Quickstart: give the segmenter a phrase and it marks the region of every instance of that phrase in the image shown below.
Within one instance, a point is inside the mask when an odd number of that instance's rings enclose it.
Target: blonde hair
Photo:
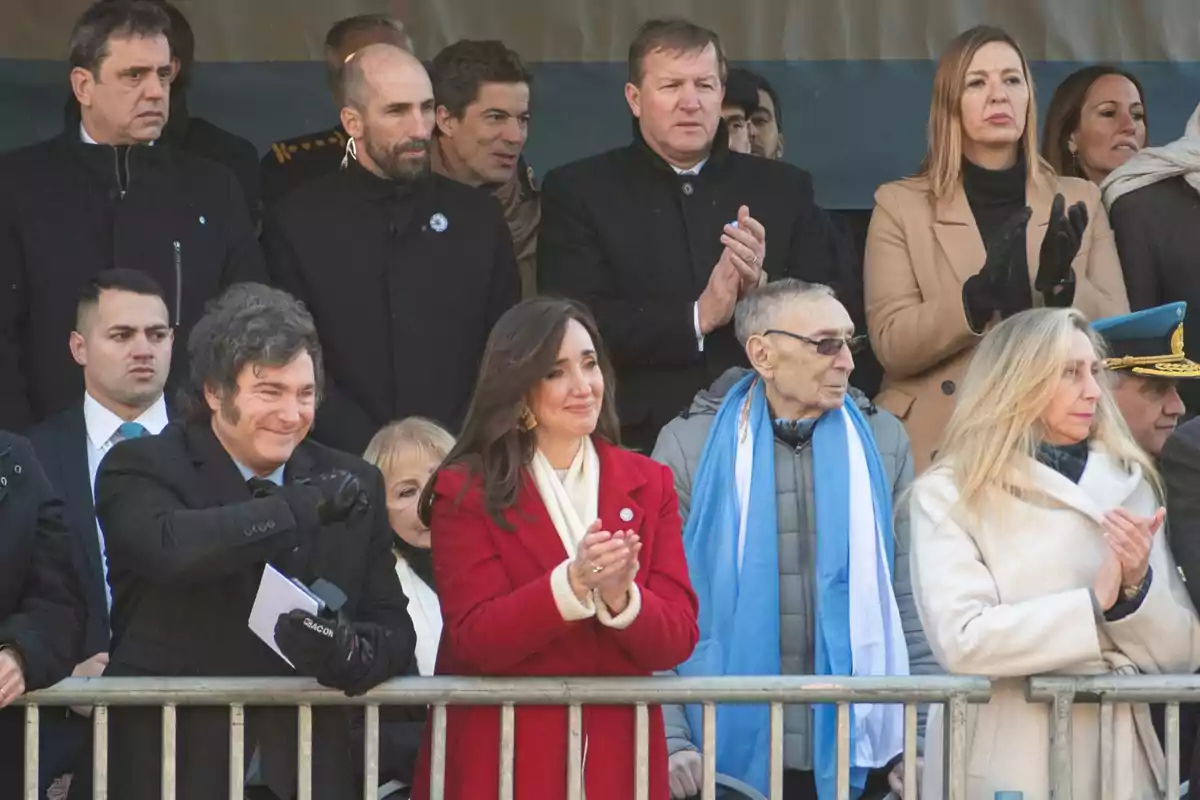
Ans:
[[[932,194],[939,199],[952,195],[960,181],[963,153],[962,98],[965,90],[966,76],[975,55],[985,45],[996,42],[1007,44],[1018,54],[1029,91],[1029,98],[1021,142],[1028,180],[1039,185],[1048,185],[1053,177],[1053,169],[1040,157],[1037,139],[1037,107],[1034,86],[1027,62],[1021,49],[1009,34],[997,27],[977,26],[962,33],[951,42],[941,56],[935,75],[927,132],[927,151],[918,176],[930,180]]]
[[[363,454],[363,459],[379,468],[386,476],[403,451],[411,448],[439,463],[443,460],[454,446],[454,437],[437,423],[422,417],[410,417],[402,420],[391,422],[378,431],[371,440]]]
[[[1070,359],[1071,338],[1076,330],[1084,332],[1101,358],[1105,347],[1079,310],[1041,308],[1024,311],[1000,323],[985,336],[977,348],[959,388],[957,404],[943,435],[933,468],[945,465],[953,473],[961,508],[977,520],[980,511],[1005,498],[1029,499],[1041,493],[1032,482],[1031,470],[1042,436],[1041,415],[1049,404]],[[1137,464],[1159,497],[1163,495],[1155,464],[1135,442],[1111,396],[1107,380],[1100,380],[1101,390],[1089,444],[1111,456],[1126,471]]]

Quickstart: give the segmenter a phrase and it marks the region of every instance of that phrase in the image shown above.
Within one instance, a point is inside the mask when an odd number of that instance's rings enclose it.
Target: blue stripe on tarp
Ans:
[[[743,65],[765,74],[781,94],[787,125],[787,159],[813,172],[820,203],[831,208],[869,208],[877,185],[914,171],[921,158],[935,63],[926,59],[869,61],[747,62]],[[326,88],[323,63],[315,62],[198,64],[190,103],[195,113],[254,141],[262,151],[273,141],[332,125],[336,118]],[[539,175],[552,167],[629,141],[628,111],[623,96],[625,64],[546,62],[534,64],[534,124],[527,154]],[[67,86],[67,68],[60,62],[0,59],[0,149],[7,149],[52,135],[61,128],[62,108]],[[1153,142],[1162,143],[1177,138],[1200,99],[1200,62],[1139,62],[1125,64],[1145,85]],[[1037,61],[1033,66],[1042,112],[1058,82],[1082,63]]]

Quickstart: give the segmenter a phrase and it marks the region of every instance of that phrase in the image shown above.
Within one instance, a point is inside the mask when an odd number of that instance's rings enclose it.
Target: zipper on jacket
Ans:
[[[124,157],[124,169],[122,172],[122,164],[120,148],[114,147],[114,168],[119,191],[119,198],[123,199],[127,192],[130,181],[130,169],[129,164],[130,152],[130,148],[126,146]]]
[[[173,241],[173,253],[175,277],[175,328],[179,327],[181,320],[182,280],[182,265],[181,244],[179,240]]]

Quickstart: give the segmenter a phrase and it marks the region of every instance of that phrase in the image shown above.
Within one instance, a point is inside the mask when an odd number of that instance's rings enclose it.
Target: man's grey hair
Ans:
[[[835,292],[828,286],[792,278],[784,278],[751,290],[737,302],[734,313],[734,329],[737,340],[744,347],[750,336],[763,333],[772,328],[780,311],[792,302],[827,297],[836,298]]]
[[[223,408],[228,417],[238,390],[238,377],[247,365],[258,367],[279,367],[287,365],[302,352],[307,352],[313,361],[318,403],[323,391],[323,366],[321,349],[312,317],[303,304],[284,291],[256,283],[238,283],[207,304],[205,315],[195,324],[188,341],[191,381],[185,401],[187,414],[194,417],[205,417],[209,410],[205,396],[206,388],[221,394]]]

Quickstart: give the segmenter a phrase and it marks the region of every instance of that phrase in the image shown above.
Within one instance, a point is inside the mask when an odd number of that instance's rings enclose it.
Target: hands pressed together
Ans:
[[[764,226],[751,216],[747,206],[740,206],[736,223],[730,223],[723,228],[721,241],[725,248],[698,301],[700,332],[705,335],[729,322],[738,299],[747,291],[765,282],[766,274],[763,269],[766,253],[766,232]]]
[[[1120,600],[1123,592],[1128,596],[1135,596],[1147,576],[1154,537],[1161,527],[1165,516],[1165,510],[1160,507],[1152,517],[1141,517],[1119,507],[1105,514],[1103,525],[1108,552],[1092,587],[1102,611],[1108,611]]]
[[[642,546],[639,536],[631,530],[610,532],[601,530],[601,523],[597,519],[589,528],[587,533],[579,543],[576,554],[568,569],[568,577],[575,596],[582,601],[594,590],[598,590],[600,599],[612,614],[617,615],[624,611],[629,602],[629,594],[639,568],[639,557]]]

